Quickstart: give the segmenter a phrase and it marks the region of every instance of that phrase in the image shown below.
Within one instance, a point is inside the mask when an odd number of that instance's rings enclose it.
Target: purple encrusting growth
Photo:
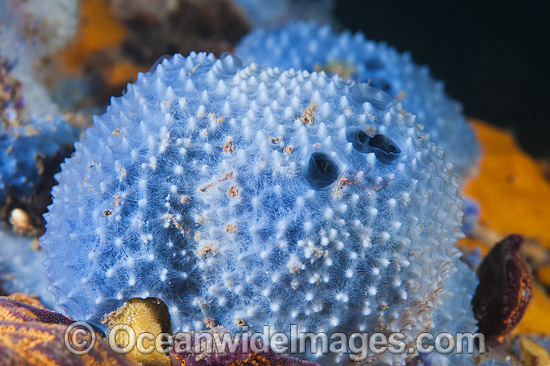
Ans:
[[[381,89],[400,101],[405,109],[416,115],[418,123],[422,124],[438,147],[445,151],[445,158],[454,164],[454,170],[461,178],[475,171],[479,154],[479,145],[462,112],[462,107],[446,95],[443,83],[433,79],[427,67],[418,65],[413,62],[409,53],[401,53],[384,43],[379,43],[365,39],[362,33],[352,34],[348,31],[338,35],[327,25],[320,27],[313,22],[292,22],[278,29],[266,28],[258,28],[243,38],[235,50],[236,55],[246,63],[255,63],[272,67],[289,68],[312,71],[321,69],[364,82]]]
[[[69,325],[75,322],[73,320],[69,319],[62,315],[54,311],[38,307],[7,297],[0,296],[0,308],[8,313],[13,312],[13,317],[17,319],[17,321],[37,321],[48,324],[52,324]],[[23,311],[17,311],[19,310],[25,310]]]
[[[458,183],[443,155],[416,124],[415,117],[381,90],[323,73],[242,66],[231,55],[219,60],[212,55],[192,53],[188,58],[178,55],[164,60],[150,73],[140,75],[121,98],[111,98],[111,105],[78,142],[74,156],[63,164],[46,218],[47,230],[40,243],[47,250],[46,273],[58,304],[73,318],[95,322],[130,298],[157,297],[168,306],[174,331],[201,330],[205,317],[234,332],[246,325],[251,332],[261,331],[266,324],[274,332],[290,332],[290,324],[296,324],[302,332],[404,332],[409,343],[421,332],[454,316],[464,317],[461,331],[476,330],[471,310],[462,306],[470,301],[475,287],[475,274],[460,262],[455,240],[461,238],[462,202],[457,193]],[[298,355],[322,364],[345,363],[346,355]],[[373,356],[382,364],[404,363],[405,354]]]

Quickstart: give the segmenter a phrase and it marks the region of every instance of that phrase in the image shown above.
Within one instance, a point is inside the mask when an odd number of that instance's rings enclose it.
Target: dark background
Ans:
[[[549,106],[550,74],[550,15],[543,8],[543,1],[506,1],[481,0],[449,1],[445,0],[433,1],[411,0],[406,1],[336,0],[335,16],[344,28],[362,32],[370,39],[384,41],[402,51],[410,51],[415,61],[420,64],[428,65],[434,77],[444,81],[448,94],[462,103],[467,116],[480,118],[513,131],[524,149],[536,157],[550,158],[550,110]]]

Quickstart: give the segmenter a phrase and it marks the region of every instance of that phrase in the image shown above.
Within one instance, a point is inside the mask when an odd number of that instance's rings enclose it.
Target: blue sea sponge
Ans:
[[[236,0],[236,3],[245,11],[250,22],[255,26],[267,26],[284,23],[292,19],[296,19],[313,20],[324,23],[333,21],[332,17],[335,1],[331,0],[280,0],[276,1],[268,0]]]
[[[9,194],[13,194],[17,196],[31,197],[39,182],[44,169],[44,160],[59,154],[64,157],[72,152],[72,144],[77,138],[80,132],[79,128],[69,125],[63,117],[57,117],[50,120],[46,118],[35,118],[23,127],[6,129],[0,132],[0,207]]]
[[[180,55],[162,61],[151,73],[141,74],[121,98],[112,98],[106,113],[96,118],[79,143],[73,157],[63,164],[46,218],[47,230],[40,243],[47,250],[46,273],[57,302],[73,318],[95,322],[130,298],[157,297],[168,306],[174,331],[202,329],[205,318],[234,332],[247,326],[250,331],[261,331],[265,324],[274,332],[290,333],[290,324],[298,325],[300,332],[404,332],[407,342],[434,325],[436,313],[452,318],[454,307],[437,309],[451,295],[462,304],[469,302],[475,283],[447,282],[459,272],[474,276],[466,266],[457,267],[460,255],[455,243],[461,236],[462,202],[457,193],[458,181],[442,157],[442,153],[416,125],[415,118],[383,91],[333,75],[247,66],[242,68],[232,55],[217,60],[213,55],[191,53],[186,59]],[[345,356],[301,354],[325,365],[343,361]],[[405,354],[368,355],[384,363],[403,362]]]
[[[400,54],[393,48],[385,44],[366,40],[362,33],[352,34],[346,32],[340,35],[333,32],[329,25],[318,27],[314,22],[294,22],[276,30],[268,29],[256,29],[243,39],[235,50],[236,55],[246,63],[252,62],[273,67],[290,68],[313,71],[322,69],[365,82],[382,89],[403,103],[404,108],[417,116],[417,122],[422,124],[438,147],[444,150],[447,159],[454,164],[454,169],[458,175],[463,176],[475,170],[479,153],[479,147],[473,132],[462,113],[460,105],[445,94],[443,83],[432,78],[427,67],[418,66],[412,61],[409,53]]]

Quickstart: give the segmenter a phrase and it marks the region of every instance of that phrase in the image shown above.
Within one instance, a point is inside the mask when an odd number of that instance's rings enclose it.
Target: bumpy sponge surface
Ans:
[[[377,43],[365,39],[362,33],[353,34],[346,32],[340,35],[333,32],[329,25],[319,27],[313,22],[295,22],[277,30],[267,29],[256,29],[243,39],[236,49],[236,54],[246,63],[252,62],[273,67],[292,68],[311,71],[321,69],[342,74],[384,90],[393,97],[401,100],[405,109],[417,115],[417,122],[423,125],[439,148],[444,149],[447,160],[454,164],[456,173],[462,176],[474,168],[478,160],[479,148],[473,132],[462,115],[461,106],[455,101],[446,96],[443,83],[432,78],[427,67],[422,67],[415,64],[408,53],[401,54],[384,43]]]
[[[235,58],[192,53],[187,59],[179,55],[163,61],[152,73],[141,74],[121,98],[113,98],[106,114],[99,116],[76,147],[75,155],[63,164],[46,218],[47,231],[40,244],[47,249],[47,274],[57,301],[71,317],[95,322],[130,298],[158,297],[168,306],[174,331],[204,329],[204,317],[235,332],[245,325],[261,333],[263,324],[271,326],[271,332],[289,332],[292,323],[305,332],[405,332],[408,341],[433,325],[435,307],[454,293],[445,281],[456,272],[459,253],[454,243],[461,237],[461,202],[457,194],[458,181],[442,158],[442,153],[417,126],[413,116],[378,89],[322,73],[240,66]],[[383,362],[402,361],[406,355],[378,355]],[[342,360],[326,358],[315,360],[329,365]]]

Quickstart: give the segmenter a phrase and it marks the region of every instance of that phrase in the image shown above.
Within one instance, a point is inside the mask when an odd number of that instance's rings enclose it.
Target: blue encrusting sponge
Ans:
[[[387,94],[367,85],[320,73],[241,65],[232,55],[217,60],[213,55],[191,53],[189,57],[178,55],[162,61],[152,73],[141,74],[122,97],[112,99],[106,113],[96,118],[56,178],[60,183],[53,188],[53,203],[46,214],[47,230],[40,243],[47,250],[46,273],[57,302],[73,318],[95,322],[130,298],[157,297],[168,306],[174,331],[203,329],[205,317],[235,332],[247,325],[254,333],[267,324],[273,332],[290,332],[290,324],[297,324],[301,332],[404,332],[407,341],[449,317],[463,317],[464,332],[476,330],[471,309],[455,308],[469,302],[475,287],[475,274],[460,262],[455,240],[461,238],[462,202],[457,193],[458,181],[442,153],[418,127],[414,116]],[[327,365],[344,361],[344,355],[299,355]],[[370,355],[366,361],[403,362],[407,354]]]
[[[8,128],[0,131],[0,207],[8,195],[12,194],[19,197],[31,197],[41,178],[44,160],[56,155],[67,156],[72,150],[72,144],[78,137],[81,130],[76,127],[69,125],[63,117],[59,116],[51,119],[43,117],[39,118],[35,117],[23,127]]]
[[[352,34],[348,32],[336,35],[328,25],[320,27],[313,22],[293,22],[275,30],[266,28],[255,29],[240,42],[235,51],[236,55],[246,63],[255,63],[272,67],[289,68],[312,71],[323,70],[368,83],[372,86],[382,89],[402,102],[404,108],[416,115],[418,123],[422,124],[438,147],[444,150],[446,158],[453,163],[455,172],[461,177],[475,172],[479,153],[479,146],[471,129],[462,113],[461,106],[445,94],[443,83],[432,78],[427,67],[418,66],[412,61],[409,53],[400,53],[385,44],[366,40],[362,33]]]

